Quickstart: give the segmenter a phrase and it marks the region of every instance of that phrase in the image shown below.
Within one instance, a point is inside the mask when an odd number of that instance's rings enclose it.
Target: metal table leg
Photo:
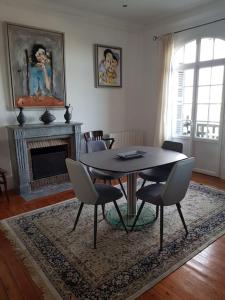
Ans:
[[[128,205],[127,212],[129,217],[132,217],[136,215],[137,208],[136,201],[136,186],[137,174],[135,173],[130,173],[132,174],[128,174],[127,179],[127,197]]]
[[[127,201],[120,204],[119,203],[119,208],[121,212],[126,227],[131,228],[135,219],[136,214],[137,210],[136,187],[137,185],[137,175],[136,173],[132,173],[127,176]],[[155,214],[150,207],[146,205],[142,211],[136,224],[135,229],[140,229],[147,224],[152,223],[155,219]],[[106,214],[106,218],[109,223],[115,227],[123,229],[122,225],[119,218],[118,214],[115,210],[114,207],[113,207],[108,210]]]

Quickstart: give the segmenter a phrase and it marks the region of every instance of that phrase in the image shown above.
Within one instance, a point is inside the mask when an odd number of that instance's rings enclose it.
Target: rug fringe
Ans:
[[[32,279],[40,289],[42,294],[43,298],[47,300],[60,300],[62,299],[55,289],[50,283],[44,274],[40,269],[32,258],[31,256],[24,246],[18,239],[15,234],[11,231],[10,227],[4,221],[0,221],[0,229],[4,234],[4,235],[9,241],[14,250],[23,264],[26,268],[30,275]]]

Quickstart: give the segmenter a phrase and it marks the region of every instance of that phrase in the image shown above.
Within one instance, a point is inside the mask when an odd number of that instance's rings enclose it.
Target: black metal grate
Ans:
[[[33,180],[50,177],[53,176],[67,173],[67,169],[66,167],[65,160],[68,156],[68,150],[67,145],[57,145],[59,146],[54,146],[39,148],[31,149],[32,173],[33,171]]]

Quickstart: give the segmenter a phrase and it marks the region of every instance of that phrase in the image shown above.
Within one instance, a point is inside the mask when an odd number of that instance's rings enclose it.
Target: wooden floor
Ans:
[[[181,267],[144,294],[138,300],[154,299],[159,300],[175,299],[184,300],[189,299],[208,300],[220,300],[225,299],[225,235],[219,239]],[[35,285],[21,261],[17,257],[4,235],[0,231],[0,300],[11,299],[13,300],[22,299],[30,300],[43,299],[40,289]],[[71,191],[67,191],[53,196],[49,196],[44,198],[30,201],[25,201],[13,192],[10,192],[10,204],[8,205],[6,199],[0,194],[0,219],[2,219],[28,211],[72,198],[75,194]],[[225,180],[221,180],[216,178],[195,173],[193,176],[194,181],[217,187],[221,189],[225,189]]]

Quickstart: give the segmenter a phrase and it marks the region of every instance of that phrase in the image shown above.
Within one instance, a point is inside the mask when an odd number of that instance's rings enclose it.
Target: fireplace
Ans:
[[[61,145],[57,146],[53,146],[33,149],[30,150],[33,180],[36,180],[44,178],[67,173],[66,164],[65,165],[65,160],[68,156],[68,150],[66,145]]]
[[[33,124],[27,125],[23,127],[15,126],[8,126],[8,131],[10,147],[10,152],[13,172],[13,176],[15,180],[16,186],[22,196],[26,199],[30,199],[46,195],[64,190],[65,183],[68,182],[68,175],[65,163],[65,158],[69,157],[73,159],[79,159],[80,145],[81,123],[74,123],[68,124],[60,123],[50,124],[51,125]]]
[[[36,190],[43,186],[54,184],[58,184],[63,182],[68,181],[68,177],[65,159],[72,156],[72,147],[71,143],[70,138],[60,139],[55,139],[37,140],[27,141],[28,156],[28,160],[30,177],[31,181],[30,182],[31,190]]]

